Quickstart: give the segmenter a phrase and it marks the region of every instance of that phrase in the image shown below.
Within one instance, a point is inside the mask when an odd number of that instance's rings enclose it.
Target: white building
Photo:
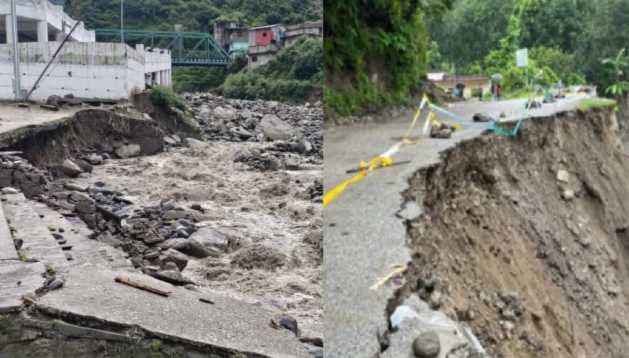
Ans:
[[[135,91],[144,90],[146,86],[159,84],[169,86],[171,82],[171,56],[168,50],[145,50],[140,44],[135,48],[119,43],[95,43],[95,34],[80,24],[63,48],[30,98],[44,101],[49,95],[61,95],[72,94],[77,97],[112,99],[126,99]],[[47,0],[16,0],[18,20],[18,48],[20,68],[21,97],[28,92],[44,69],[46,65],[76,21],[64,13],[61,6],[54,5]],[[0,0],[0,61],[0,100],[15,99],[14,86],[14,78],[11,12],[9,0]]]

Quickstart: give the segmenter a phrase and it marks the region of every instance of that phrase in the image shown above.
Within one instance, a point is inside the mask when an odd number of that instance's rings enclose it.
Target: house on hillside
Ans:
[[[246,54],[248,59],[248,68],[253,69],[263,65],[272,60],[282,48],[291,46],[297,42],[301,37],[323,37],[323,21],[317,21],[307,22],[299,24],[286,26],[280,24],[276,24],[250,28],[245,28],[242,24],[231,21],[220,21],[214,24],[213,29],[214,38],[217,43],[234,58],[239,55]]]
[[[248,41],[249,45],[248,54],[248,68],[252,69],[263,65],[272,60],[283,46],[283,40],[285,29],[284,25],[277,24],[251,28],[248,30]]]
[[[309,37],[323,37],[323,21],[315,21],[313,22],[307,22],[300,24],[287,26],[284,35],[284,42],[285,46],[291,46],[304,36]]]
[[[471,98],[476,93],[480,91],[481,95],[491,91],[491,80],[487,77],[479,75],[450,75],[442,72],[440,73],[428,73],[427,78],[433,83],[454,96],[467,98]]]
[[[234,58],[240,55],[247,55],[249,47],[249,33],[248,29],[238,22],[232,21],[221,21],[214,24],[213,34],[215,40],[225,51],[229,53],[232,58]]]

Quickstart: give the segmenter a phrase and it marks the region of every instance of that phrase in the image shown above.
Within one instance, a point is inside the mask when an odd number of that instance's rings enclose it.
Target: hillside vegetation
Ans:
[[[305,38],[294,45],[280,51],[277,57],[267,64],[251,71],[234,74],[228,76],[223,87],[223,94],[227,97],[235,98],[276,100],[298,102],[307,98],[320,87],[323,76],[323,45],[321,39]]]
[[[345,1],[327,2],[324,10],[326,86],[324,90],[325,104],[329,113],[336,113],[343,115],[359,112],[376,111],[389,104],[404,103],[409,101],[414,90],[418,88],[427,70],[427,53],[429,46],[429,36],[426,26],[426,17],[443,12],[450,4],[450,0],[426,1],[396,0],[389,1],[373,0],[349,0]]]
[[[153,0],[126,0],[125,5],[125,26],[130,29],[157,30],[173,31],[175,24],[182,24],[185,31],[212,32],[214,22],[222,20],[236,20],[250,27],[276,23],[291,24],[322,19],[323,0],[171,0],[167,1]],[[225,93],[233,97],[274,99],[281,100],[303,100],[313,87],[321,86],[316,82],[321,80],[322,40],[301,42],[293,48],[285,51],[272,63],[259,70],[248,73],[237,74],[246,66],[246,58],[238,58],[225,68],[189,67],[174,69],[173,76],[174,88],[176,92],[198,92],[214,90],[225,84]],[[89,28],[118,28],[120,24],[120,0],[66,0],[65,7],[69,14],[84,21]]]
[[[227,19],[240,21],[249,26],[255,26],[278,23],[292,24],[310,20],[316,20],[321,18],[322,8],[322,0],[258,0],[254,1],[242,0],[135,0],[131,1],[127,0],[125,4],[125,25],[131,29],[154,30],[173,30],[175,24],[182,24],[187,31],[211,32],[211,26],[215,21]],[[84,21],[89,28],[118,28],[120,24],[120,0],[66,0],[65,8],[69,14]]]
[[[499,73],[503,76],[503,87],[507,94],[522,92],[526,86],[528,73],[529,81],[539,86],[552,86],[561,80],[565,85],[591,83],[598,85],[599,93],[615,97],[626,94],[629,89],[629,51],[623,51],[629,44],[629,0],[431,0],[423,1],[401,0],[351,0],[326,4],[325,13],[325,57],[326,80],[325,97],[328,113],[344,115],[380,110],[386,105],[408,103],[421,85],[427,71],[443,71],[453,74],[479,74],[490,76]],[[521,48],[529,48],[529,69],[516,68],[515,51]]]
[[[623,48],[629,46],[629,0],[458,0],[451,11],[442,18],[428,22],[433,39],[431,46],[435,55],[430,62],[432,68],[460,73],[482,73],[488,75],[501,72],[505,77],[505,90],[513,91],[524,87],[525,70],[515,68],[515,51],[519,48],[529,48],[530,62],[528,72],[537,85],[550,85],[560,80],[567,84],[595,83],[603,95],[612,84],[627,80],[627,57],[625,52],[619,58],[619,68],[606,59],[616,58]]]

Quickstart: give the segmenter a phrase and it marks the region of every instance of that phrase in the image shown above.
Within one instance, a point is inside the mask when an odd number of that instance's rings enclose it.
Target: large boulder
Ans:
[[[200,243],[194,239],[189,238],[187,239],[171,239],[164,242],[159,245],[164,249],[174,249],[180,252],[193,257],[200,258],[204,258],[212,256],[217,257],[219,256],[217,252],[208,249]]]
[[[263,117],[259,125],[260,130],[264,135],[266,139],[271,141],[280,140],[288,140],[296,135],[296,130],[289,124],[283,121],[276,115],[268,114]]]
[[[216,230],[209,227],[202,227],[197,231],[190,236],[190,239],[194,240],[201,244],[207,249],[214,252],[225,252],[228,247],[228,240],[226,236]]]
[[[117,148],[115,152],[118,157],[123,159],[128,158],[135,157],[141,154],[141,149],[140,145],[136,144],[130,144],[128,145],[123,145],[118,148]]]
[[[236,111],[232,108],[223,107],[219,106],[214,109],[214,116],[220,119],[222,119],[230,121],[236,119],[237,115]]]
[[[62,170],[64,174],[70,177],[76,177],[83,172],[79,165],[78,165],[70,159],[66,159],[62,164]]]

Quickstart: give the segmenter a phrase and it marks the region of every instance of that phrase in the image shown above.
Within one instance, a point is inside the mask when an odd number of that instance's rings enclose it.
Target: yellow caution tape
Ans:
[[[393,159],[385,153],[367,162],[361,161],[358,174],[357,174],[348,180],[342,183],[324,195],[323,202],[323,206],[325,207],[335,200],[335,198],[350,186],[364,179],[368,174],[370,172],[377,169],[387,167],[393,165]]]
[[[417,110],[409,127],[404,134],[401,141],[393,146],[386,152],[368,162],[361,161],[359,168],[359,172],[354,176],[340,184],[324,195],[323,202],[323,206],[326,207],[331,203],[343,192],[352,185],[364,179],[371,171],[393,165],[393,155],[397,154],[403,145],[411,145],[419,143],[422,139],[412,140],[411,136],[421,116],[422,111],[428,104],[429,108],[432,105],[427,96],[424,96]],[[430,127],[440,124],[434,111],[431,108],[422,132],[424,137],[430,134]],[[450,127],[457,130],[461,128],[460,124],[456,123]]]
[[[385,276],[379,280],[373,285],[370,288],[370,290],[376,290],[383,286],[384,285],[390,280],[395,277],[405,272],[407,269],[406,265],[396,265],[392,266],[392,271]]]

